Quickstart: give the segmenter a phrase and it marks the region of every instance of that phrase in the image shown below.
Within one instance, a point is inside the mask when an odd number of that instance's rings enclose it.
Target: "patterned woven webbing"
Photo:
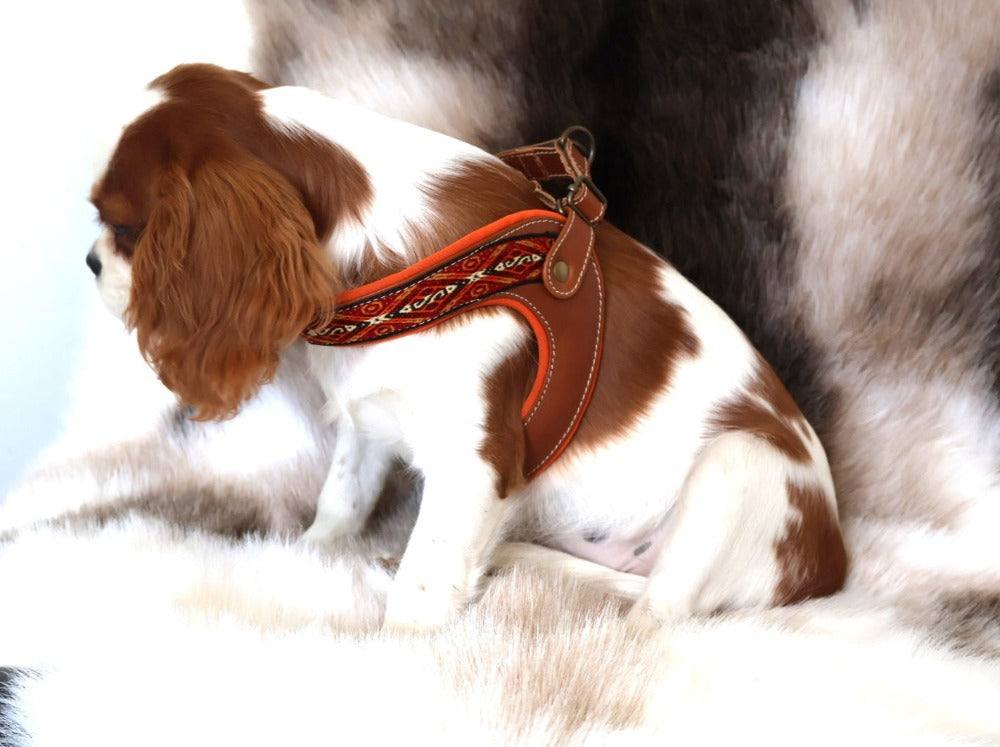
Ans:
[[[555,240],[555,233],[501,239],[473,249],[439,267],[406,282],[335,308],[332,313],[320,313],[301,336],[311,344],[338,346],[370,343],[431,325],[472,306],[498,293],[520,285],[541,279],[545,257]]]

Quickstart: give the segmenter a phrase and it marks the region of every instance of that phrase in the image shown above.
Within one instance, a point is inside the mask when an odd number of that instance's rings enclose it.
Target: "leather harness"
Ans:
[[[547,210],[528,210],[512,214],[479,229],[400,272],[343,293],[334,300],[334,311],[319,311],[301,335],[310,344],[338,346],[368,344],[426,329],[468,309],[501,305],[519,312],[531,326],[537,341],[539,358],[537,376],[521,410],[526,442],[524,477],[531,479],[552,463],[569,444],[585,413],[597,379],[604,335],[605,299],[603,281],[595,249],[595,229],[605,215],[606,202],[589,177],[594,151],[592,135],[582,127],[571,127],[557,139],[498,153],[499,158],[528,177]],[[567,184],[565,197],[555,197],[545,188],[550,183]],[[586,147],[573,137],[586,138]]]

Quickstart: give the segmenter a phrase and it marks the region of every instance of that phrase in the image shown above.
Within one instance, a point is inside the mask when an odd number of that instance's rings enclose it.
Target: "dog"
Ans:
[[[606,222],[593,230],[603,283],[604,338],[588,407],[558,458],[537,474],[526,476],[522,407],[542,368],[534,329],[511,307],[474,308],[428,329],[372,344],[343,347],[310,346],[307,354],[336,437],[332,463],[307,540],[320,542],[362,531],[389,472],[399,459],[423,476],[420,512],[386,602],[386,626],[422,629],[445,625],[473,599],[501,541],[518,538],[611,570],[646,577],[629,618],[642,628],[731,607],[767,607],[835,593],[843,585],[847,566],[832,478],[822,444],[780,381],[731,320],[665,261]],[[87,257],[105,303],[136,331],[140,348],[165,385],[201,420],[230,417],[270,379],[283,356],[343,291],[376,284],[505,216],[543,207],[531,181],[490,154],[460,141],[295,87],[272,87],[249,75],[208,65],[181,65],[152,82],[141,112],[124,127],[90,195],[104,229]],[[508,561],[520,546],[505,544]]]

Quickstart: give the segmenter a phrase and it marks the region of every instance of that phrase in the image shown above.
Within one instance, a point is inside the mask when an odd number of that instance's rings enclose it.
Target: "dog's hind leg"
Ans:
[[[696,459],[665,528],[666,539],[649,575],[647,586],[628,615],[637,628],[648,628],[724,608],[773,606],[834,592],[841,589],[846,571],[846,558],[831,491],[818,488],[815,473],[808,465],[795,464],[771,442],[753,433],[732,430],[713,439]]]

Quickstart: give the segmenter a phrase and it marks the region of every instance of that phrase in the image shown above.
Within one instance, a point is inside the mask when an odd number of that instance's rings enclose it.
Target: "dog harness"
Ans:
[[[551,464],[569,444],[585,413],[597,379],[604,333],[605,298],[602,277],[595,250],[595,229],[605,215],[606,202],[589,177],[594,153],[593,136],[582,127],[572,127],[555,140],[502,152],[497,156],[530,179],[546,210],[528,210],[512,214],[479,229],[400,272],[343,293],[334,300],[334,311],[317,313],[301,337],[311,344],[338,346],[370,344],[427,329],[466,310],[490,306],[507,306],[525,317],[536,338],[539,360],[536,378],[521,410],[526,443],[524,474],[529,480]],[[568,183],[564,197],[555,198],[545,187]]]

